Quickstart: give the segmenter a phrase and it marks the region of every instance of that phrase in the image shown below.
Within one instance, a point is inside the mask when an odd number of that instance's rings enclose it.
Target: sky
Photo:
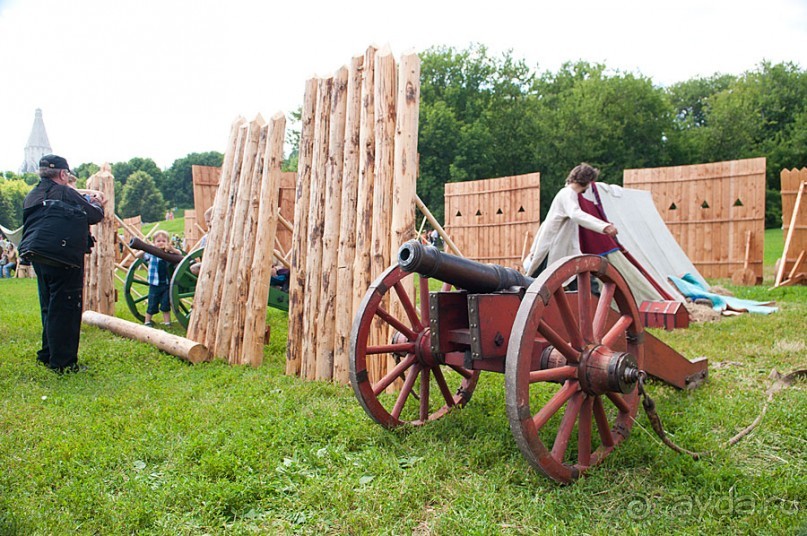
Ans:
[[[736,74],[755,69],[761,61],[792,62],[807,69],[807,0],[679,0],[667,2],[648,0],[591,0],[573,1],[516,0],[495,2],[440,0],[410,0],[406,2],[355,0],[262,1],[257,0],[0,0],[0,170],[19,170],[37,107],[41,109],[52,149],[72,164],[126,161],[134,157],[152,158],[162,169],[191,152],[224,151],[231,123],[237,116],[270,118],[277,112],[288,114],[301,106],[306,79],[331,74],[370,45],[389,45],[396,56],[438,45],[466,49],[473,43],[485,44],[494,56],[508,50],[539,72],[556,70],[566,61],[602,62],[610,69],[641,74],[664,86],[703,75]]]

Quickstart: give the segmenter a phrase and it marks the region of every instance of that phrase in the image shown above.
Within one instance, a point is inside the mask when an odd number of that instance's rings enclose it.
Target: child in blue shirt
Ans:
[[[148,304],[145,316],[145,326],[153,326],[152,318],[159,310],[163,314],[163,326],[170,326],[170,281],[169,262],[143,251],[138,251],[137,256],[148,262],[148,283],[149,287]],[[152,241],[155,246],[169,253],[182,254],[170,244],[170,237],[166,231],[160,230],[153,235]]]

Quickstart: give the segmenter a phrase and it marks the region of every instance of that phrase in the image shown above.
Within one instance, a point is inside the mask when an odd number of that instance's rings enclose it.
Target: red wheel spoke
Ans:
[[[602,338],[601,344],[607,347],[611,348],[624,333],[627,328],[634,322],[630,314],[623,314],[619,319]]]
[[[391,413],[392,417],[398,420],[408,397],[412,392],[414,383],[421,369],[420,364],[415,364],[408,374]]]
[[[418,314],[414,306],[408,293],[400,281],[395,283],[394,288],[402,306],[405,311],[410,322],[416,331],[422,331],[423,327],[418,316]]]
[[[535,371],[530,371],[529,378],[530,383],[554,381],[562,381],[577,377],[577,367],[571,366],[563,366],[554,368]]]
[[[574,426],[579,414],[583,399],[585,395],[578,391],[571,398],[568,403],[559,427],[552,450],[552,455],[558,462],[563,462],[564,457]]]
[[[419,415],[422,422],[428,420],[429,412],[429,398],[430,376],[428,368],[424,368],[421,373],[420,394],[420,411]]]
[[[454,365],[449,365],[450,368],[456,372],[461,375],[466,379],[470,379],[473,375],[473,373],[465,368]]]
[[[409,367],[417,360],[414,354],[409,354],[407,356],[374,385],[372,387],[373,393],[377,396],[382,392]]]
[[[396,318],[389,314],[386,310],[379,306],[375,314],[386,322],[395,329],[404,335],[410,340],[415,340],[417,337],[417,333],[413,331],[410,327],[406,326]]]
[[[543,321],[541,321],[538,328],[539,333],[545,337],[555,349],[561,352],[562,355],[567,358],[567,361],[577,363],[579,360],[580,353],[572,348],[562,337],[547,324]]]
[[[594,338],[594,342],[601,342],[606,328],[606,324],[611,302],[613,298],[616,286],[613,282],[608,282],[603,285],[603,290],[599,299],[596,310],[593,323]]]
[[[567,296],[562,287],[554,292],[554,297],[558,306],[560,315],[569,337],[569,341],[572,347],[578,350],[582,350],[585,345],[583,338],[577,323],[575,322]]]
[[[421,311],[420,315],[423,326],[430,326],[429,297],[429,278],[420,275],[419,280],[420,312]]]
[[[375,355],[385,353],[391,353],[408,354],[414,352],[415,346],[415,342],[409,342],[403,343],[385,345],[373,346],[368,347],[366,351],[366,355]]]
[[[587,396],[583,402],[578,423],[578,464],[585,467],[591,465],[591,444],[592,410],[594,397]]]
[[[618,408],[620,412],[625,413],[630,413],[630,408],[628,404],[621,395],[611,392],[607,392],[606,395],[613,404]]]
[[[593,405],[594,415],[597,425],[599,434],[602,444],[606,447],[613,447],[614,441],[603,405],[601,398],[600,396],[594,397],[594,401]]]
[[[579,385],[577,382],[567,381],[555,395],[541,409],[532,419],[537,429],[542,428],[557,411],[578,391]]]
[[[579,323],[583,338],[586,343],[593,342],[592,313],[591,277],[589,272],[582,272],[577,275],[578,289],[578,307]]]
[[[435,367],[433,370],[434,376],[440,390],[449,408],[455,405],[454,399],[449,388],[447,384],[444,376],[440,367]]]

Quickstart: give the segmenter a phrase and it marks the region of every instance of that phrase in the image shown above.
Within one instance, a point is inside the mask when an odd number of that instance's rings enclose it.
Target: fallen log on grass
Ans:
[[[82,321],[87,324],[107,330],[120,336],[136,340],[150,344],[165,352],[194,363],[210,360],[211,356],[210,352],[204,345],[170,333],[93,311],[87,310],[82,315]]]

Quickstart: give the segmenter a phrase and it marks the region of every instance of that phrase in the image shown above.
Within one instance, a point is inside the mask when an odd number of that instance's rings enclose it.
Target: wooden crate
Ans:
[[[751,231],[751,244],[749,254],[749,268],[753,270],[758,282],[762,282],[765,202],[765,158],[750,159],[684,166],[624,170],[623,181],[625,187],[650,191],[659,213],[679,244],[701,274],[707,278],[730,278],[734,272],[744,267],[747,231]]]
[[[445,201],[446,229],[458,248],[466,257],[480,262],[493,263],[520,269],[525,242],[528,248],[537,232],[540,219],[540,174],[536,172],[523,175],[446,184],[444,189]]]
[[[669,331],[676,329],[688,328],[690,319],[688,311],[683,303],[675,301],[643,301],[639,308],[640,312],[645,327],[652,328],[662,328]]]

